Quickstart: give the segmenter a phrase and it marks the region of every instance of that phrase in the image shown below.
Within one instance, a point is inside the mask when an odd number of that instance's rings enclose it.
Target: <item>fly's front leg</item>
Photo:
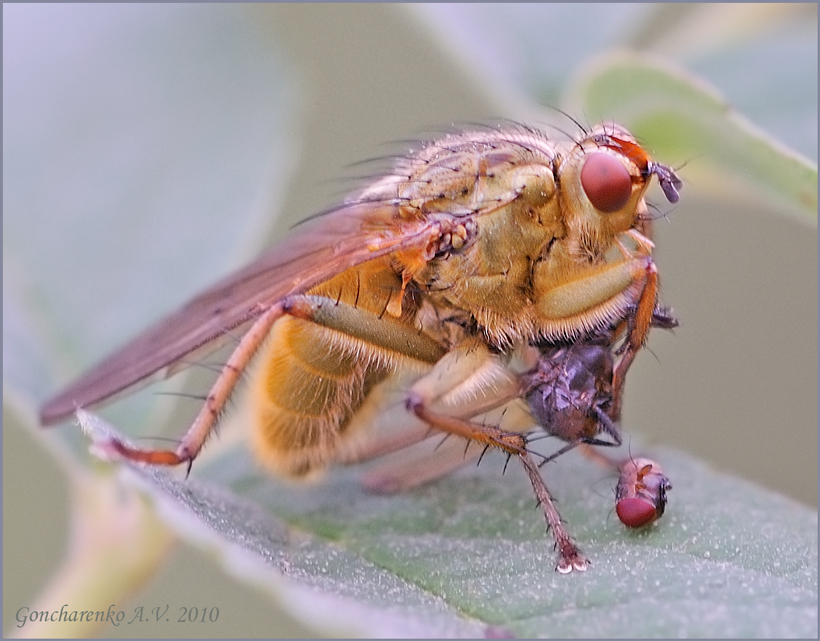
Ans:
[[[650,258],[646,270],[645,284],[637,303],[634,314],[629,315],[627,330],[627,335],[622,349],[623,353],[613,373],[612,392],[613,399],[610,414],[613,419],[617,421],[620,417],[620,408],[623,395],[623,390],[627,372],[638,352],[645,344],[652,321],[656,306],[658,287],[658,272],[654,263]]]
[[[625,317],[641,297],[646,285],[647,271],[652,263],[651,255],[641,252],[632,253],[619,243],[623,255],[621,259],[594,265],[579,265],[573,260],[571,269],[566,268],[567,261],[558,260],[559,256],[537,262],[533,269],[533,287],[535,298],[531,309],[532,321],[541,335],[547,338],[572,338],[585,335]]]

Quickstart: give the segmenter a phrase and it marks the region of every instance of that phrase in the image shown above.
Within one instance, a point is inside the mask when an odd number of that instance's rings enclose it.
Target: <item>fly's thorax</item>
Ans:
[[[474,242],[464,249],[430,262],[417,278],[432,293],[439,292],[457,306],[472,310],[483,308],[498,312],[518,313],[531,299],[531,269],[534,261],[561,228],[558,224],[544,224],[537,217],[529,215],[520,208],[510,205],[485,214],[475,220],[478,228]]]
[[[447,218],[451,226],[461,221],[476,228],[468,243],[434,258],[413,276],[424,296],[437,305],[465,311],[481,325],[493,343],[510,343],[531,332],[520,323],[522,314],[532,301],[532,264],[550,242],[565,232],[558,212],[554,174],[554,145],[534,132],[506,130],[452,135],[428,145],[407,161],[408,180],[399,190],[399,200],[428,219]]]
[[[310,290],[308,294],[323,296],[337,303],[370,312],[378,316],[388,315],[394,318],[399,318],[411,325],[417,310],[418,301],[403,285],[399,267],[394,266],[392,259],[386,258],[373,261],[348,269]]]
[[[478,230],[474,242],[460,251],[430,262],[415,278],[427,298],[437,305],[465,311],[482,327],[492,343],[499,345],[513,343],[532,333],[524,317],[533,300],[532,281],[532,267],[536,258],[559,231],[559,224],[543,224],[548,217],[542,208],[540,217],[532,215],[516,203],[485,214],[476,220]]]
[[[555,192],[554,169],[554,144],[533,135],[527,137],[513,132],[490,131],[477,133],[471,132],[449,136],[429,144],[404,161],[396,171],[407,171],[407,180],[398,186],[396,195],[399,201],[426,217],[444,214],[449,217],[481,216],[514,203],[530,211],[532,216],[538,216],[540,207],[553,200]]]
[[[623,243],[619,237],[634,229],[646,211],[643,195],[648,182],[648,157],[626,131],[609,125],[573,142],[557,142],[525,129],[456,134],[432,143],[405,161],[408,181],[398,187],[397,199],[426,219],[468,220],[475,230],[468,244],[437,256],[412,276],[431,300],[467,311],[482,328],[491,345],[503,346],[535,338],[561,339],[580,336],[600,328],[623,314],[641,292],[646,267],[643,255],[610,257]]]

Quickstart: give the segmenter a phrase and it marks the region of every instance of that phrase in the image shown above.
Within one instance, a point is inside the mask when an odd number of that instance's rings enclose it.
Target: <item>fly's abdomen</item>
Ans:
[[[265,464],[284,474],[302,476],[332,463],[341,440],[348,436],[346,426],[372,387],[389,373],[391,365],[364,342],[300,319],[284,318],[276,326],[262,356],[261,370],[257,373],[253,397],[255,420],[255,450]]]
[[[283,474],[300,477],[333,463],[341,441],[350,437],[348,424],[372,388],[393,370],[398,354],[355,337],[356,326],[345,332],[329,329],[312,322],[292,317],[283,317],[272,329],[271,338],[263,349],[253,384],[253,407],[255,418],[254,449],[264,464]],[[378,323],[394,308],[401,313],[401,279],[395,272],[379,262],[375,261],[342,273],[311,291],[310,295],[327,297],[329,305],[356,308],[372,323]],[[412,315],[405,315],[402,320],[412,323]]]

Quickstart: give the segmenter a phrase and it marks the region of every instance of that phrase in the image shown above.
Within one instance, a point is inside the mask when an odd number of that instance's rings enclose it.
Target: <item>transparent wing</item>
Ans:
[[[214,285],[116,351],[42,406],[40,416],[43,425],[53,424],[73,415],[77,407],[88,407],[121,395],[129,388],[182,367],[181,360],[195,352],[203,352],[212,342],[216,348],[221,338],[249,323],[271,304],[287,296],[304,292],[350,267],[396,252],[408,260],[426,261],[440,236],[440,224],[420,217],[412,217],[393,201],[361,201],[340,206],[298,227],[294,233],[244,268]]]

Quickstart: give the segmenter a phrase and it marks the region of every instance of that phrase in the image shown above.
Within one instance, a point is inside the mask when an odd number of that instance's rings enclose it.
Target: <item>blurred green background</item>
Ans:
[[[351,184],[337,179],[363,172],[349,164],[394,150],[382,143],[417,138],[442,127],[497,117],[532,118],[537,104],[559,105],[565,89],[596,54],[627,47],[667,57],[713,84],[735,108],[777,139],[817,162],[817,5],[505,5],[402,6],[370,5],[4,5],[4,632],[13,633],[15,611],[33,602],[62,558],[68,532],[69,506],[64,476],[43,443],[58,450],[71,446],[70,426],[39,434],[31,429],[37,402],[141,328],[229,270],[242,264],[294,222],[336,201]],[[682,200],[656,228],[664,301],[672,305],[683,323],[674,335],[657,332],[629,376],[624,426],[647,442],[677,446],[725,469],[816,506],[817,498],[817,229],[780,215],[777,206],[732,185],[721,195],[708,182],[708,158],[660,159],[688,163]],[[204,554],[182,545],[133,603],[220,604],[220,621],[209,628],[103,629],[105,636],[310,636],[250,588],[232,581]],[[111,409],[114,422],[142,435],[157,409],[134,403]],[[581,120],[597,121],[599,114],[576,114]]]

